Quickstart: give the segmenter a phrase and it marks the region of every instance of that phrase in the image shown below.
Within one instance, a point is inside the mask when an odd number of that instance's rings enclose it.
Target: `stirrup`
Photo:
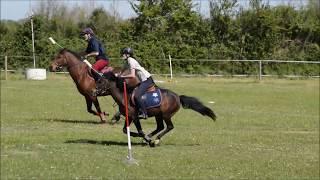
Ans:
[[[105,78],[103,76],[103,73],[99,72],[96,73],[100,76],[99,79],[101,78]]]
[[[92,91],[91,95],[94,96],[98,96],[98,94],[99,94],[97,89],[93,90],[95,91]]]
[[[103,94],[107,92],[103,89],[95,89],[97,90],[93,91],[92,95],[95,96],[103,95]]]
[[[141,119],[147,119],[148,117],[147,113],[145,113],[141,112],[140,114],[139,112],[138,118]]]

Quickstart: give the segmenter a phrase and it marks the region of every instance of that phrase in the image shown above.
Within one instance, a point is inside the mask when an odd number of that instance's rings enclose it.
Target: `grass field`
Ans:
[[[71,79],[67,76],[49,76],[50,80],[40,81],[15,80],[1,81],[1,179],[241,179],[319,179],[319,79],[306,80],[268,79],[259,82],[253,79],[179,78],[170,83],[165,79],[156,77],[155,79],[165,81],[159,86],[168,88],[180,94],[197,97],[205,104],[214,109],[218,116],[217,123],[191,110],[181,109],[175,116],[173,122],[176,128],[163,138],[160,146],[155,148],[143,146],[139,138],[132,138],[133,157],[138,160],[139,165],[129,165],[124,162],[127,155],[127,136],[122,133],[123,119],[120,124],[98,124],[99,119],[87,113],[84,99],[77,91]],[[103,110],[114,113],[113,102],[110,97],[100,98]],[[155,119],[142,120],[142,125],[145,131],[149,132],[155,128]],[[207,103],[214,100],[214,104]],[[130,128],[135,131],[134,126]]]

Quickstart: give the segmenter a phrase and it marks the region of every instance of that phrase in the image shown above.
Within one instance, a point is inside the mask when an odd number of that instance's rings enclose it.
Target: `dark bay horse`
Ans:
[[[198,100],[196,98],[183,95],[180,96],[170,90],[166,89],[159,88],[161,93],[162,99],[160,106],[147,109],[148,118],[154,116],[156,120],[157,125],[156,129],[146,136],[143,131],[138,116],[138,112],[134,106],[132,101],[128,100],[129,103],[128,108],[128,114],[129,124],[133,121],[136,127],[138,132],[130,132],[130,135],[134,137],[142,137],[150,146],[154,146],[158,144],[163,136],[174,128],[173,124],[171,120],[175,113],[179,110],[181,106],[186,109],[191,109],[205,116],[207,116],[216,121],[216,116],[214,112],[209,108],[204,105]],[[125,109],[123,91],[123,79],[119,78],[115,76],[114,72],[109,72],[104,74],[105,79],[103,79],[104,86],[106,86],[109,92],[119,107],[119,110],[122,115],[125,115]],[[126,121],[122,131],[126,134]],[[157,134],[158,134],[155,140],[150,139]],[[128,98],[130,99],[132,92],[128,93]],[[164,125],[164,121],[166,125],[166,129]]]
[[[76,86],[78,90],[85,98],[87,107],[87,111],[92,114],[100,117],[101,123],[105,123],[106,121],[105,113],[101,111],[99,103],[97,96],[93,95],[95,93],[93,93],[96,89],[96,83],[91,74],[90,68],[83,62],[80,60],[81,58],[78,54],[67,49],[62,49],[56,56],[52,62],[50,66],[50,70],[52,71],[56,71],[62,68],[62,67],[66,67]],[[92,104],[94,104],[96,110],[95,112],[92,108]],[[98,96],[104,96],[109,95],[106,93]]]

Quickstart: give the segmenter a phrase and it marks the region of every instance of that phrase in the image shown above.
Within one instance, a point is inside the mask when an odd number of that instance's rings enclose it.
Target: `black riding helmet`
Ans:
[[[92,29],[88,27],[86,28],[84,28],[80,33],[80,35],[89,34],[91,35],[95,35]]]
[[[125,47],[127,48],[123,48],[120,52],[120,55],[127,54],[129,54],[132,58],[133,54],[133,49],[129,47]]]

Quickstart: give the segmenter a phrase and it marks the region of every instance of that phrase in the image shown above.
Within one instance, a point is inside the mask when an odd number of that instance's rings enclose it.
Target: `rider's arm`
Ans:
[[[94,39],[93,39],[89,41],[87,51],[86,49],[87,55],[86,53],[85,58],[92,56],[98,56],[99,54],[99,45],[98,41],[97,41]]]
[[[127,59],[128,63],[127,69],[129,70],[129,73],[124,75],[122,74],[120,74],[120,77],[123,78],[135,78],[136,76],[136,68],[135,70],[136,65],[136,61],[134,59],[130,58]]]
[[[92,52],[91,52],[85,55],[85,57],[96,56],[100,55],[99,54],[99,52],[94,51]]]
[[[126,75],[120,75],[121,78],[134,78],[135,76],[135,69],[131,68],[130,71],[130,73]]]

